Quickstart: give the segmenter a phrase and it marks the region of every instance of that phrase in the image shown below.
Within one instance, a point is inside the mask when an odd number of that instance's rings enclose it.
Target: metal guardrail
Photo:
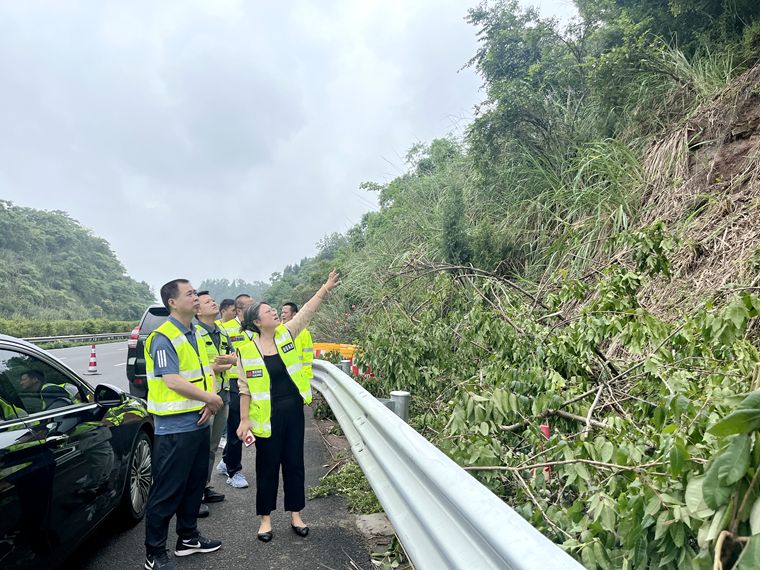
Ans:
[[[505,503],[409,426],[336,366],[322,360],[315,360],[313,386],[323,394],[351,445],[353,453],[390,520],[402,544],[417,569],[513,569],[517,570],[580,569],[581,565],[537,530]]]
[[[42,342],[67,341],[105,340],[128,338],[131,333],[128,332],[124,333],[104,333],[75,335],[61,336],[39,337],[33,337],[23,338],[23,340],[34,343]]]

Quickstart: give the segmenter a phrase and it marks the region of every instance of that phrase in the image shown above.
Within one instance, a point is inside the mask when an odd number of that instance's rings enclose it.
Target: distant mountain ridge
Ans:
[[[100,318],[134,320],[139,318],[147,305],[155,301],[155,296],[147,283],[136,281],[129,276],[107,241],[97,236],[63,211],[51,211],[15,206],[12,202],[0,199],[0,318],[13,319],[77,319]]]

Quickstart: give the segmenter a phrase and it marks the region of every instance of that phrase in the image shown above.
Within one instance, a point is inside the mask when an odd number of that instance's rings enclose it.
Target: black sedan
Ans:
[[[60,566],[81,541],[110,515],[117,513],[120,523],[135,524],[144,516],[151,480],[152,421],[143,401],[128,395],[117,388],[103,384],[94,388],[53,356],[31,344],[9,336],[0,335],[0,568],[48,568]]]

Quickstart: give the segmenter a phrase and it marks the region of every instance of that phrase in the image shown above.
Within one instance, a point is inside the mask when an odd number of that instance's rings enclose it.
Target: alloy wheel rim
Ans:
[[[150,447],[148,443],[145,439],[140,439],[133,455],[130,471],[130,493],[132,508],[135,513],[142,513],[147,502],[148,496],[152,481],[151,472],[151,458]]]

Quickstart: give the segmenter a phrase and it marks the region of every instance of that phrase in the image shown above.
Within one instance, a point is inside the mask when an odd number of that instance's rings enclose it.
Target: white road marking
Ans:
[[[126,366],[126,362],[122,363],[119,363],[114,365],[115,367],[122,366]]]

